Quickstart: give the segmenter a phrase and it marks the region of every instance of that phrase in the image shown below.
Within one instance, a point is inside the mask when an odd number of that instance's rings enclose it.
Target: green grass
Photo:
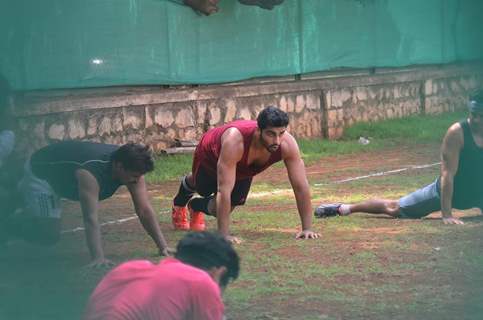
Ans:
[[[282,212],[270,210],[250,211],[241,207],[233,218],[239,222],[232,229],[246,241],[238,247],[242,260],[242,275],[227,291],[225,297],[231,314],[243,315],[247,319],[317,319],[320,314],[325,313],[324,319],[333,317],[339,319],[367,318],[374,319],[453,319],[455,310],[466,311],[463,318],[478,319],[480,308],[476,298],[469,305],[466,299],[455,299],[455,289],[461,297],[470,297],[469,292],[482,293],[477,284],[465,283],[459,275],[465,270],[482,274],[481,267],[482,256],[478,249],[479,245],[464,241],[477,235],[478,231],[467,226],[459,229],[442,226],[440,220],[411,221],[388,219],[377,219],[363,215],[315,221],[315,228],[322,230],[323,241],[295,241],[282,229],[298,227],[299,221],[295,212]],[[395,234],[385,233],[384,229],[404,229],[403,233]],[[381,180],[372,184],[383,184],[389,181]],[[409,179],[402,179],[400,184],[405,184]],[[384,230],[380,232],[372,231],[378,229]]]
[[[483,238],[481,234],[483,218],[472,212],[466,213],[464,226],[444,226],[440,219],[406,220],[362,214],[313,221],[313,229],[321,233],[321,240],[295,241],[294,234],[301,227],[293,196],[277,193],[267,193],[247,200],[246,206],[238,207],[232,215],[231,231],[245,242],[236,246],[241,258],[241,276],[228,287],[224,294],[227,318],[232,320],[243,319],[278,320],[289,319],[427,319],[431,320],[470,319],[481,319],[483,288]],[[88,296],[105,272],[88,273],[78,267],[87,262],[88,256],[83,233],[64,234],[58,245],[51,248],[32,247],[18,242],[2,255],[0,292],[5,293],[0,304],[0,319],[79,319]],[[373,197],[395,198],[429,182],[437,175],[437,167],[418,170],[410,170],[397,174],[337,184],[329,183],[312,188],[314,204],[327,199],[334,202],[354,202]],[[139,258],[157,261],[154,245],[137,221],[102,228],[107,256],[117,262]],[[114,197],[103,202],[101,219],[109,220],[132,213],[132,205],[128,197]],[[170,227],[170,213],[159,215],[161,226],[170,245],[174,246],[185,233],[173,231]],[[192,156],[173,156],[174,163],[164,163],[166,170],[173,171],[190,166]],[[287,184],[255,183],[252,194],[291,188]],[[70,207],[63,217],[79,216],[73,225],[82,225],[79,207]],[[157,211],[168,207],[166,199],[155,195],[155,206]],[[337,168],[340,172],[356,174],[363,168]],[[405,137],[393,136],[385,141],[401,139],[407,145],[415,142]],[[215,218],[207,217],[207,224],[210,231],[216,228]],[[432,147],[439,145],[439,140],[427,138]],[[325,182],[332,173],[317,177]],[[341,144],[352,141],[348,139],[330,143]],[[332,164],[339,159],[330,158]]]
[[[465,112],[455,112],[432,116],[413,116],[405,118],[368,123],[359,123],[345,130],[344,135],[340,140],[334,141],[322,139],[298,139],[302,155],[306,164],[311,164],[318,161],[323,157],[379,150],[384,148],[396,146],[400,144],[425,143],[432,143],[440,141],[450,124],[465,117]],[[159,155],[156,159],[154,172],[147,174],[147,183],[159,184],[169,180],[177,179],[191,170],[192,154],[187,155]],[[369,138],[371,142],[367,145],[360,144],[358,140],[361,136]]]
[[[399,119],[393,119],[379,122],[359,123],[345,130],[343,140],[354,140],[361,136],[368,137],[375,139],[386,139],[403,140],[409,142],[413,141],[422,142],[430,142],[441,141],[442,136],[449,126],[449,125],[458,120],[467,117],[467,112],[456,112],[444,113],[439,115],[429,116],[412,116]]]
[[[177,179],[182,176],[190,172],[192,163],[192,154],[170,155],[166,155],[162,154],[156,156],[155,161],[155,170],[152,172],[146,175],[146,181],[151,184],[159,184],[169,180]]]
[[[408,145],[416,143],[432,143],[441,141],[449,125],[465,117],[466,112],[454,112],[431,116],[414,116],[377,122],[359,123],[344,130],[344,134],[339,140],[334,141],[319,139],[300,139],[298,141],[305,163],[310,164],[319,160],[323,157],[328,156],[350,154],[369,151],[373,152],[384,148],[396,146],[402,144]],[[359,137],[364,137],[370,140],[369,145],[363,145],[358,142]]]
[[[279,195],[267,195],[249,200],[247,206],[238,208],[233,218],[237,223],[233,225],[233,231],[246,240],[246,232],[250,234],[250,241],[240,246],[243,273],[240,279],[227,291],[226,298],[229,311],[251,319],[292,319],[296,316],[301,319],[359,318],[382,319],[453,319],[457,313],[468,319],[478,319],[481,309],[478,299],[471,299],[474,294],[481,294],[480,286],[465,282],[458,274],[465,270],[483,279],[482,256],[478,245],[461,239],[478,237],[478,231],[468,225],[460,229],[443,226],[440,220],[429,219],[420,221],[383,219],[368,215],[359,215],[314,221],[315,228],[322,231],[323,240],[319,242],[295,242],[285,230],[298,227],[299,221],[295,208],[288,210],[275,210],[270,206],[293,203],[293,198],[280,199]],[[383,196],[389,198],[409,192],[433,180],[438,171],[436,167],[386,176],[349,182],[342,185],[325,184],[313,190],[317,197],[330,197],[337,202],[365,200],[369,196]],[[270,184],[261,184],[256,191],[261,192],[278,189]],[[264,206],[254,213],[249,206]],[[387,233],[383,230],[395,230],[401,233]]]

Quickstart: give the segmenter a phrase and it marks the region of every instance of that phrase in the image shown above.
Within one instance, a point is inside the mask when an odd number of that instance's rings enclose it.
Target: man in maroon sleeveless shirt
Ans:
[[[172,214],[173,224],[176,229],[182,229],[203,230],[205,227],[203,213],[217,217],[218,231],[229,240],[233,242],[238,242],[237,238],[230,236],[229,228],[230,214],[234,207],[245,203],[253,177],[267,168],[274,163],[283,160],[287,169],[290,182],[294,191],[298,210],[302,225],[302,230],[295,237],[305,239],[320,237],[310,229],[312,223],[310,189],[306,177],[304,164],[296,141],[286,130],[289,122],[287,114],[276,107],[270,106],[261,111],[256,121],[246,120],[235,121],[220,127],[212,129],[205,133],[196,149],[193,161],[192,174],[183,177],[178,193],[174,199]],[[187,209],[190,213],[190,224],[187,220]],[[192,198],[196,191],[201,197]]]

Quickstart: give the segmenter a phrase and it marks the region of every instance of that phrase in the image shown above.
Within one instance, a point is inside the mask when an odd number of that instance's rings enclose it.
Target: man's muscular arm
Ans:
[[[282,155],[288,174],[289,179],[295,195],[296,202],[302,225],[302,231],[296,235],[296,238],[301,238],[305,239],[312,238],[318,238],[320,234],[311,231],[312,225],[312,208],[310,190],[306,175],[304,163],[300,155],[300,152],[297,144],[294,138],[289,133],[285,133],[286,137],[282,143],[281,147],[282,149]]]
[[[144,177],[142,175],[137,182],[138,183],[128,185],[127,187],[131,195],[136,212],[143,227],[153,240],[158,248],[160,255],[165,256],[169,255],[173,250],[169,248],[159,225],[158,219],[149,199],[149,197]]]
[[[452,216],[452,200],[454,188],[454,177],[458,168],[460,152],[464,144],[464,139],[462,129],[459,123],[455,123],[449,128],[443,140],[441,148],[441,209],[443,222],[446,224],[463,224],[462,221]]]
[[[244,151],[243,138],[240,132],[235,128],[230,128],[222,135],[221,142],[222,143],[219,157],[217,165],[217,179],[218,183],[216,199],[216,212],[218,227],[218,231],[225,237],[232,241],[229,232],[230,214],[232,209],[231,204],[231,194],[235,184],[236,176],[236,168],[237,162],[241,160]],[[236,238],[232,240],[236,242]]]
[[[105,258],[102,244],[102,240],[100,226],[98,219],[98,203],[99,185],[95,177],[88,171],[83,169],[82,169],[76,170],[76,176],[78,184],[79,197],[85,229],[86,241],[91,257],[91,263],[87,266],[96,268],[101,267],[109,267],[113,265],[111,261]]]

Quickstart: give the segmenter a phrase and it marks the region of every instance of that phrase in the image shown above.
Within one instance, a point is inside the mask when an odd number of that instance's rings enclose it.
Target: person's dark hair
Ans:
[[[272,106],[268,106],[260,112],[257,118],[257,122],[259,129],[263,130],[269,127],[287,127],[289,122],[288,115],[283,111],[276,107]]]
[[[128,143],[123,145],[111,154],[111,161],[121,163],[124,169],[126,170],[143,174],[150,172],[154,170],[154,162],[153,158],[152,153],[149,146],[133,143]]]
[[[225,288],[229,281],[234,280],[239,276],[239,257],[230,242],[220,235],[208,232],[193,232],[188,234],[180,240],[177,246],[175,257],[182,262],[204,270],[208,270],[213,267],[226,267],[227,271],[222,277],[220,285]]]

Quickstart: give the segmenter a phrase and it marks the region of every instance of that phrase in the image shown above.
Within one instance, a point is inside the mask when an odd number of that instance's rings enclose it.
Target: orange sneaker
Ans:
[[[175,230],[189,230],[190,226],[188,222],[187,215],[187,209],[184,205],[183,207],[173,205],[172,210],[172,222]]]
[[[204,217],[204,213],[200,211],[194,211],[188,203],[188,208],[190,215],[190,222],[189,226],[192,231],[203,231],[206,229]]]

